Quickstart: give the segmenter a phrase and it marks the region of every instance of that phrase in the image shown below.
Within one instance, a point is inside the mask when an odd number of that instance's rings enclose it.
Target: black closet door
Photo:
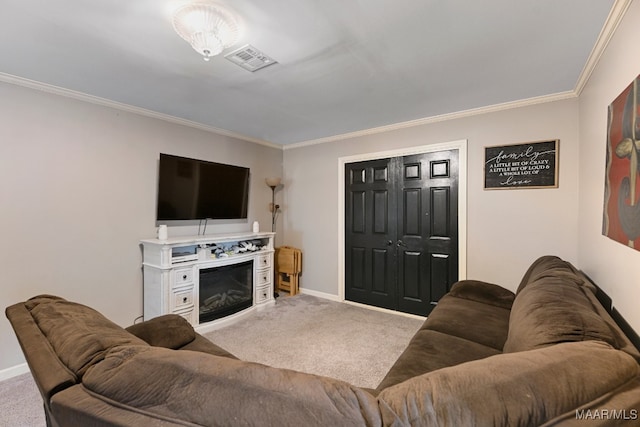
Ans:
[[[400,185],[397,215],[397,266],[398,311],[424,315],[428,314],[437,302],[458,278],[458,150],[453,150],[402,157],[399,181]]]
[[[445,151],[347,164],[345,168],[345,295],[347,300],[425,316],[458,278],[458,150]]]
[[[396,268],[396,238],[397,234],[395,213],[397,209],[397,186],[395,181],[397,174],[397,163],[391,159],[383,159],[345,165],[346,196],[345,238],[346,242],[345,259],[345,296],[347,300],[397,310]]]

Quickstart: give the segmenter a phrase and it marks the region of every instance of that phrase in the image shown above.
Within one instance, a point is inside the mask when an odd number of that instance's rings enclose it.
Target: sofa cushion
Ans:
[[[237,357],[223,348],[215,344],[208,339],[197,333],[195,339],[186,345],[180,348],[180,350],[185,350],[196,351],[206,353],[217,356],[232,358],[237,359]]]
[[[510,309],[513,303],[515,297],[514,293],[498,285],[476,280],[462,280],[453,285],[448,295],[470,300],[506,309]]]
[[[496,305],[492,305],[465,298],[461,298],[448,294],[443,297],[424,323],[422,329],[428,329],[454,336],[502,351],[508,333],[509,325],[510,310]]]
[[[569,279],[578,280],[577,270],[570,263],[563,260],[556,256],[546,255],[548,256],[543,256],[534,261],[527,271],[525,273],[517,289],[516,294],[519,294],[528,284],[542,279],[546,277],[554,277],[563,276]]]
[[[382,407],[383,421],[387,426],[387,418],[398,425],[505,426],[537,426],[552,418],[578,407],[622,386],[636,377],[640,372],[638,364],[626,353],[613,349],[606,343],[592,342],[566,343],[526,352],[503,354],[443,369],[419,376],[382,391],[378,397]]]
[[[140,347],[130,346],[112,350],[102,362],[93,366],[85,375],[83,385],[94,395],[114,405],[170,420],[201,425],[270,425],[319,426],[382,425],[376,399],[372,395],[345,382],[303,373],[191,351],[175,351],[157,347]]]
[[[174,420],[167,420],[160,417],[122,408],[92,394],[80,384],[55,394],[51,401],[52,426],[94,427],[183,427],[188,424]]]
[[[540,427],[555,427],[560,425],[563,427],[605,427],[618,426],[637,427],[640,414],[640,376],[636,376],[634,379],[624,384],[624,385],[596,398],[580,407],[574,408],[557,417],[550,420]]]
[[[149,320],[129,326],[126,330],[146,342],[150,345],[174,349],[177,349],[186,345],[195,339],[196,334],[193,328],[188,321],[181,316],[174,314],[166,314],[168,315],[159,316]]]
[[[479,359],[498,354],[499,350],[458,337],[427,329],[420,329],[413,337],[407,347],[388,372],[377,388],[379,391],[419,375],[446,367],[452,366],[469,361]]]
[[[124,345],[147,345],[144,341],[127,332],[95,310],[81,304],[67,301],[58,297],[44,296],[39,296],[31,299],[25,303],[38,327],[46,337],[61,361],[80,379],[90,366],[103,359],[106,353],[113,347]]]
[[[635,358],[640,364],[640,351],[629,338],[608,312],[602,305],[593,292],[585,292],[595,310],[600,317],[606,322],[610,329],[615,340],[612,346],[615,348],[626,352]]]
[[[523,351],[564,342],[574,341],[593,340],[603,341],[615,346],[616,339],[613,332],[609,326],[597,312],[586,293],[591,291],[562,275],[541,278],[530,283],[517,295],[512,308],[510,317],[508,337],[504,347],[505,352]]]

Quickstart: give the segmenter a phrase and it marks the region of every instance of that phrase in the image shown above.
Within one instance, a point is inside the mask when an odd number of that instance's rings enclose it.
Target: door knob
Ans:
[[[402,246],[406,247],[406,245],[402,240],[398,240],[397,243],[397,247],[401,247]]]
[[[387,244],[388,246],[392,246],[393,245],[393,241],[392,240],[388,240]]]

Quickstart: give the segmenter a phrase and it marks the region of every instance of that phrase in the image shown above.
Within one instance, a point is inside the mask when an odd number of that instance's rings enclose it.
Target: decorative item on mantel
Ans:
[[[164,225],[159,225],[158,230],[158,239],[163,241],[168,239],[168,232],[167,225],[162,224]]]
[[[272,192],[272,201],[270,205],[270,211],[272,214],[272,232],[275,232],[276,226],[276,217],[281,205],[275,204],[275,189],[281,185],[281,177],[270,177],[265,179],[266,184],[271,188]]]
[[[214,244],[206,245],[210,248],[211,254],[211,258],[226,258],[230,256],[259,251],[267,249],[267,246],[261,244],[261,240],[257,239],[255,240],[242,241],[226,244]]]

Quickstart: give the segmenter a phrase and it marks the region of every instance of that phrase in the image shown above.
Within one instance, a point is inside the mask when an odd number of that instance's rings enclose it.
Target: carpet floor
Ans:
[[[340,379],[360,387],[375,388],[379,383],[421,325],[423,320],[332,301],[303,294],[278,298],[275,306],[263,310],[228,327],[205,334],[207,338],[243,360]]]
[[[275,305],[253,313],[232,325],[205,334],[206,337],[243,360],[340,379],[361,387],[375,388],[421,325],[424,320],[369,309],[301,294],[291,297],[279,297]],[[45,422],[40,395],[30,374],[24,374],[0,383],[0,427],[45,427]]]

